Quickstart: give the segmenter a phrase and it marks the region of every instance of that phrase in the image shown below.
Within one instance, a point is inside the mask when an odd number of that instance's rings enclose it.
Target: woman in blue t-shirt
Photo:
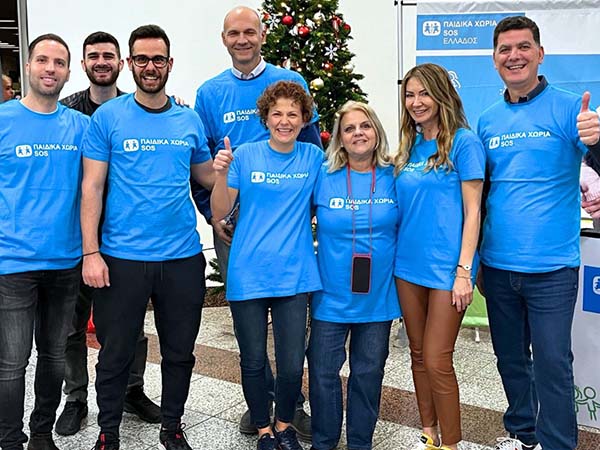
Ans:
[[[211,197],[211,209],[216,218],[223,219],[231,210],[239,197],[239,214],[230,252],[226,297],[230,304],[239,349],[243,391],[253,422],[259,431],[258,450],[301,450],[294,429],[290,427],[302,383],[305,342],[308,293],[321,289],[312,238],[310,206],[312,193],[323,158],[323,152],[316,145],[296,141],[297,136],[312,116],[312,99],[298,83],[281,81],[267,88],[257,101],[258,114],[271,135],[268,140],[239,146],[233,155],[227,137],[225,141],[226,148],[219,151],[215,158],[216,181]],[[268,389],[265,377],[265,360],[269,311],[272,319],[277,375],[275,387],[275,425],[271,427]]]
[[[452,362],[453,351],[464,312],[472,300],[480,219],[480,206],[485,160],[484,150],[478,138],[468,127],[461,101],[445,69],[435,64],[423,64],[413,68],[405,76],[401,92],[401,139],[398,154],[394,157],[399,213],[399,225],[394,273],[410,345],[413,377],[422,425],[422,435],[413,448],[419,450],[431,445],[454,450],[461,439],[461,428],[458,386]]]
[[[386,135],[374,111],[367,104],[350,101],[338,111],[331,142],[327,150],[328,159],[321,169],[314,196],[317,220],[318,264],[324,289],[314,294],[311,305],[311,329],[308,353],[312,426],[312,449],[329,450],[336,447],[340,438],[343,413],[342,387],[339,373],[347,357],[345,345],[349,338],[350,368],[347,393],[347,444],[350,449],[370,449],[377,419],[385,364],[388,353],[391,321],[401,315],[392,277],[398,220],[394,178]]]

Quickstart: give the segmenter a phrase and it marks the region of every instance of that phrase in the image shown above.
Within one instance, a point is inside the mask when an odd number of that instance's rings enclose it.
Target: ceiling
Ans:
[[[5,51],[14,48],[18,49],[19,43],[17,34],[18,30],[16,29],[17,25],[17,0],[2,0],[2,8],[0,8],[0,49]]]

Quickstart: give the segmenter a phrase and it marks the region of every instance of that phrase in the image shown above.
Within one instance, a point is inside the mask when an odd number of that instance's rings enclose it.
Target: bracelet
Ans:
[[[84,257],[99,253],[100,253],[100,250],[97,250],[97,251],[86,253],[81,256]]]
[[[467,276],[455,275],[456,278],[461,278],[471,280],[471,277]]]

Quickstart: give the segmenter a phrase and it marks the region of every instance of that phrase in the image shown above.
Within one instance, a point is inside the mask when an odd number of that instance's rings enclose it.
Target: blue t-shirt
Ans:
[[[190,109],[174,105],[165,112],[153,113],[144,110],[134,99],[134,94],[127,94],[103,104],[94,114],[83,146],[85,158],[108,162],[108,191],[105,208],[105,218],[102,230],[101,252],[117,258],[145,261],[161,261],[189,257],[200,252],[202,248],[196,228],[195,210],[189,195],[190,166],[210,160],[210,156],[201,122],[196,113]]]
[[[483,228],[483,239],[480,252],[483,264],[499,269],[531,273],[549,272],[566,267],[576,267],[580,264],[579,241],[580,217],[580,201],[579,178],[581,158],[588,149],[579,139],[575,120],[580,110],[581,97],[550,85],[528,102],[513,104],[501,100],[485,111],[479,119],[478,133],[485,147],[491,187],[487,200],[487,213]]]
[[[267,62],[265,69],[255,78],[244,80],[237,78],[229,68],[201,85],[198,89],[194,108],[203,122],[210,150],[213,156],[224,147],[223,139],[229,136],[233,150],[242,144],[246,143],[263,141],[269,139],[269,132],[261,122],[258,115],[257,100],[267,87],[274,83],[282,80],[295,82],[303,86],[308,93],[308,87],[305,80],[296,72],[277,67]],[[212,215],[209,202],[210,193],[196,183],[192,183],[192,192],[199,211],[208,221]],[[316,123],[319,117],[315,107],[311,123]]]
[[[437,140],[426,141],[420,133],[412,149],[410,159],[396,179],[396,188],[399,205],[399,224],[394,275],[409,282],[435,289],[451,290],[453,286],[462,243],[463,221],[463,208],[461,182],[484,178],[485,164],[485,153],[478,138],[471,130],[459,129],[455,135],[449,157],[454,167],[449,173],[445,167],[424,171],[428,158],[437,151]],[[472,275],[475,276],[477,257],[474,257]]]
[[[245,143],[262,141],[269,139],[269,132],[261,122],[258,115],[257,100],[266,88],[276,82],[284,80],[299,83],[308,93],[308,87],[305,80],[296,72],[277,67],[267,62],[266,69],[256,77],[248,80],[242,80],[234,76],[230,68],[215,77],[207,81],[198,89],[194,108],[202,120],[210,148],[214,155],[218,150],[224,148],[223,138],[229,136],[233,150]],[[315,108],[311,122],[317,122],[319,117]]]
[[[228,186],[239,190],[240,209],[238,221],[231,248],[228,268],[227,299],[233,301],[261,298],[289,296],[321,289],[321,282],[317,268],[312,239],[310,206],[312,193],[323,158],[323,152],[313,144],[297,142],[291,153],[282,153],[272,150],[267,141],[241,145],[238,149],[229,170]]]
[[[79,187],[81,180],[81,145],[84,133],[89,123],[89,118],[78,112],[59,104],[55,112],[48,114],[34,112],[26,107],[19,101],[11,101],[0,105],[0,275],[38,270],[65,269],[75,267],[81,256],[81,238],[79,217],[80,205]]]
[[[324,163],[315,187],[314,202],[316,208],[318,252],[317,259],[323,287],[322,291],[316,292],[312,298],[311,313],[313,318],[324,321],[343,323],[358,323],[387,321],[400,317],[400,308],[393,280],[393,269],[398,219],[393,167],[376,168],[375,191],[372,195],[372,206],[370,207],[372,174],[351,171],[352,198],[348,195],[346,167],[329,174]],[[371,249],[371,288],[369,294],[355,294],[351,292],[351,280],[353,247],[352,212],[353,207],[355,218],[355,252],[365,254]],[[369,239],[369,221],[370,209],[372,218],[372,233]]]

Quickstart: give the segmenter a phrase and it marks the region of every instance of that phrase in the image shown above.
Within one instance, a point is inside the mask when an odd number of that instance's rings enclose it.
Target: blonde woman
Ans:
[[[435,64],[425,64],[414,67],[406,74],[401,92],[402,117],[400,148],[394,159],[396,169],[396,187],[400,217],[394,273],[410,345],[413,377],[422,426],[422,436],[412,449],[441,448],[445,450],[456,450],[461,437],[461,428],[458,387],[452,361],[454,347],[464,312],[472,300],[480,217],[480,205],[485,163],[484,151],[478,138],[468,127],[461,101],[445,69]]]
[[[377,420],[385,362],[389,352],[389,339],[392,320],[401,316],[392,276],[398,220],[393,168],[391,164],[385,132],[373,109],[366,104],[352,101],[346,103],[338,112],[334,127],[332,140],[327,150],[327,162],[323,165],[315,188],[314,199],[317,220],[318,264],[324,290],[315,293],[311,305],[312,321],[308,353],[313,450],[330,450],[336,448],[341,434],[343,411],[342,385],[339,373],[347,357],[346,344],[348,340],[350,368],[346,402],[347,445],[350,450],[371,449],[373,433]]]

